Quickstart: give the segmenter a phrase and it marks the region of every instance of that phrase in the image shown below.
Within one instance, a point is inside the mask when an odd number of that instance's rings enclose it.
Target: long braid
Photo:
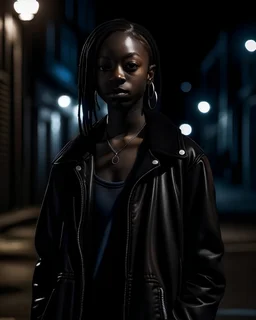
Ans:
[[[78,87],[78,104],[79,102],[78,112],[79,130],[81,134],[88,135],[93,127],[93,116],[98,122],[96,109],[94,101],[95,81],[96,81],[94,71],[97,55],[101,45],[108,35],[116,31],[122,31],[133,34],[133,35],[147,46],[149,50],[150,59],[150,63],[156,64],[158,77],[156,87],[160,96],[161,90],[160,65],[160,58],[158,49],[154,39],[147,29],[136,23],[132,23],[124,19],[115,19],[103,23],[96,27],[87,38],[84,44],[81,52],[79,64]],[[81,119],[81,113],[83,113],[82,120]]]

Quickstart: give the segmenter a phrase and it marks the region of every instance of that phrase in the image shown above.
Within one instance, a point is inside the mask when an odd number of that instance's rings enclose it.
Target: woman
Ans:
[[[71,320],[114,318],[125,320],[151,320],[156,319],[199,320],[214,319],[225,289],[225,280],[222,268],[223,246],[216,209],[214,185],[210,166],[207,157],[198,145],[179,131],[158,109],[160,90],[160,65],[157,47],[152,37],[145,28],[122,19],[116,19],[99,25],[87,39],[81,53],[79,75],[79,115],[80,135],[65,146],[53,162],[48,184],[36,230],[35,244],[39,259],[34,272],[31,319]],[[98,95],[107,103],[108,115],[97,121]]]

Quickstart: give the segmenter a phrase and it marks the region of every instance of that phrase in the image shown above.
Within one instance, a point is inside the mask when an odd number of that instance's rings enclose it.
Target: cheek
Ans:
[[[98,75],[96,79],[96,87],[98,91],[102,91],[103,88],[104,90],[104,84],[105,82],[102,76]]]
[[[145,91],[146,89],[147,82],[147,78],[143,77],[139,78],[141,79],[137,79],[136,83],[134,83],[134,87],[137,89],[135,89],[136,91],[141,93]]]

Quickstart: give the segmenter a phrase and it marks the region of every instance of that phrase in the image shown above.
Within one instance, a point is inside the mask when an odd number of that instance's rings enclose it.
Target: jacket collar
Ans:
[[[152,111],[150,110],[145,112],[146,123],[144,140],[147,141],[149,149],[151,150],[152,154],[173,158],[183,159],[187,157],[187,153],[185,147],[182,134],[179,128],[172,123],[169,118],[159,111]],[[72,161],[79,162],[90,154],[92,154],[96,143],[105,139],[105,129],[107,116],[105,116],[94,125],[90,135],[86,137],[82,135],[78,135],[75,139],[70,141],[59,153],[54,159],[53,163],[74,162]]]

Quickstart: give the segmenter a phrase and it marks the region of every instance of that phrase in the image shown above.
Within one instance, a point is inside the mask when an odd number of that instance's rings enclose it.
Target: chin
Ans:
[[[135,103],[129,99],[130,100],[122,99],[115,99],[117,100],[112,100],[108,102],[108,104],[110,107],[121,108],[119,107],[128,108],[130,107]]]

